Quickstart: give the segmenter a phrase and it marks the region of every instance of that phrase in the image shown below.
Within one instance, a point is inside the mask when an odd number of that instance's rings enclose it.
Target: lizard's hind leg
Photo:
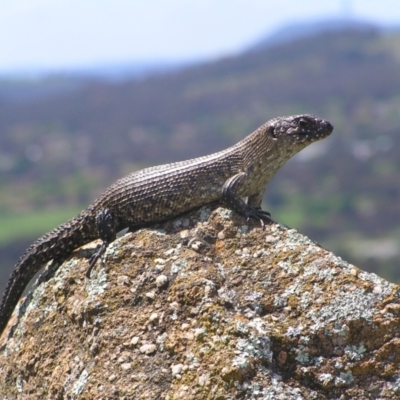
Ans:
[[[91,271],[99,258],[103,255],[107,248],[109,244],[115,240],[116,238],[114,219],[109,209],[105,209],[97,213],[96,218],[96,227],[99,237],[102,241],[102,244],[100,248],[97,252],[93,254],[90,260],[89,267],[86,272],[86,277],[90,278]]]

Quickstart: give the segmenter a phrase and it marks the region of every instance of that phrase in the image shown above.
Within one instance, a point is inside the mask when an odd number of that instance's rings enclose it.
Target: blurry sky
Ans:
[[[101,63],[147,60],[187,60],[214,57],[243,49],[286,24],[346,16],[387,25],[400,25],[400,0],[200,0],[0,0],[0,72],[29,68],[69,68]]]

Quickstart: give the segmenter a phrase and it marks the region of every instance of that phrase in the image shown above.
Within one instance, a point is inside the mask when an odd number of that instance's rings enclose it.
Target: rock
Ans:
[[[2,337],[0,359],[0,398],[17,399],[65,398],[206,399],[400,399],[400,291],[398,286],[350,265],[294,230],[273,223],[262,230],[257,222],[249,221],[222,208],[204,207],[180,218],[128,234],[116,240],[92,272],[92,279],[84,278],[88,266],[87,249],[96,246],[91,244],[73,253],[50,280],[37,286],[14,315],[11,335],[9,327]]]
[[[164,287],[168,282],[168,277],[165,275],[159,275],[156,279],[156,286],[159,288]]]
[[[156,352],[157,348],[157,346],[153,344],[149,343],[150,344],[145,344],[140,347],[139,350],[141,353],[148,354],[152,354]]]

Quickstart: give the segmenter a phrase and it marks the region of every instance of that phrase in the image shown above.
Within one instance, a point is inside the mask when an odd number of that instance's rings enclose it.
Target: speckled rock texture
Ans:
[[[0,365],[0,399],[7,399],[290,399],[400,399],[400,287],[362,271],[317,245],[294,230],[273,223],[262,230],[256,222],[249,221],[223,208],[203,208],[175,220],[127,234],[113,243],[88,280],[84,276],[96,242],[75,251],[50,280],[37,286],[17,311],[1,340]],[[11,327],[13,336],[7,340]]]

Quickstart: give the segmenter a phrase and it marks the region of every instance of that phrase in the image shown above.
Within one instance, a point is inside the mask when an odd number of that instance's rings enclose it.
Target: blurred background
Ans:
[[[333,135],[303,151],[283,167],[268,187],[264,206],[277,221],[295,228],[360,268],[371,271],[394,282],[400,282],[400,10],[397,0],[268,1],[264,0],[151,0],[141,1],[111,0],[1,0],[0,8],[0,292],[4,287],[14,264],[33,240],[75,215],[118,178],[137,169],[156,164],[182,160],[215,152],[235,143],[270,118],[281,115],[312,113],[327,119],[335,126]]]

